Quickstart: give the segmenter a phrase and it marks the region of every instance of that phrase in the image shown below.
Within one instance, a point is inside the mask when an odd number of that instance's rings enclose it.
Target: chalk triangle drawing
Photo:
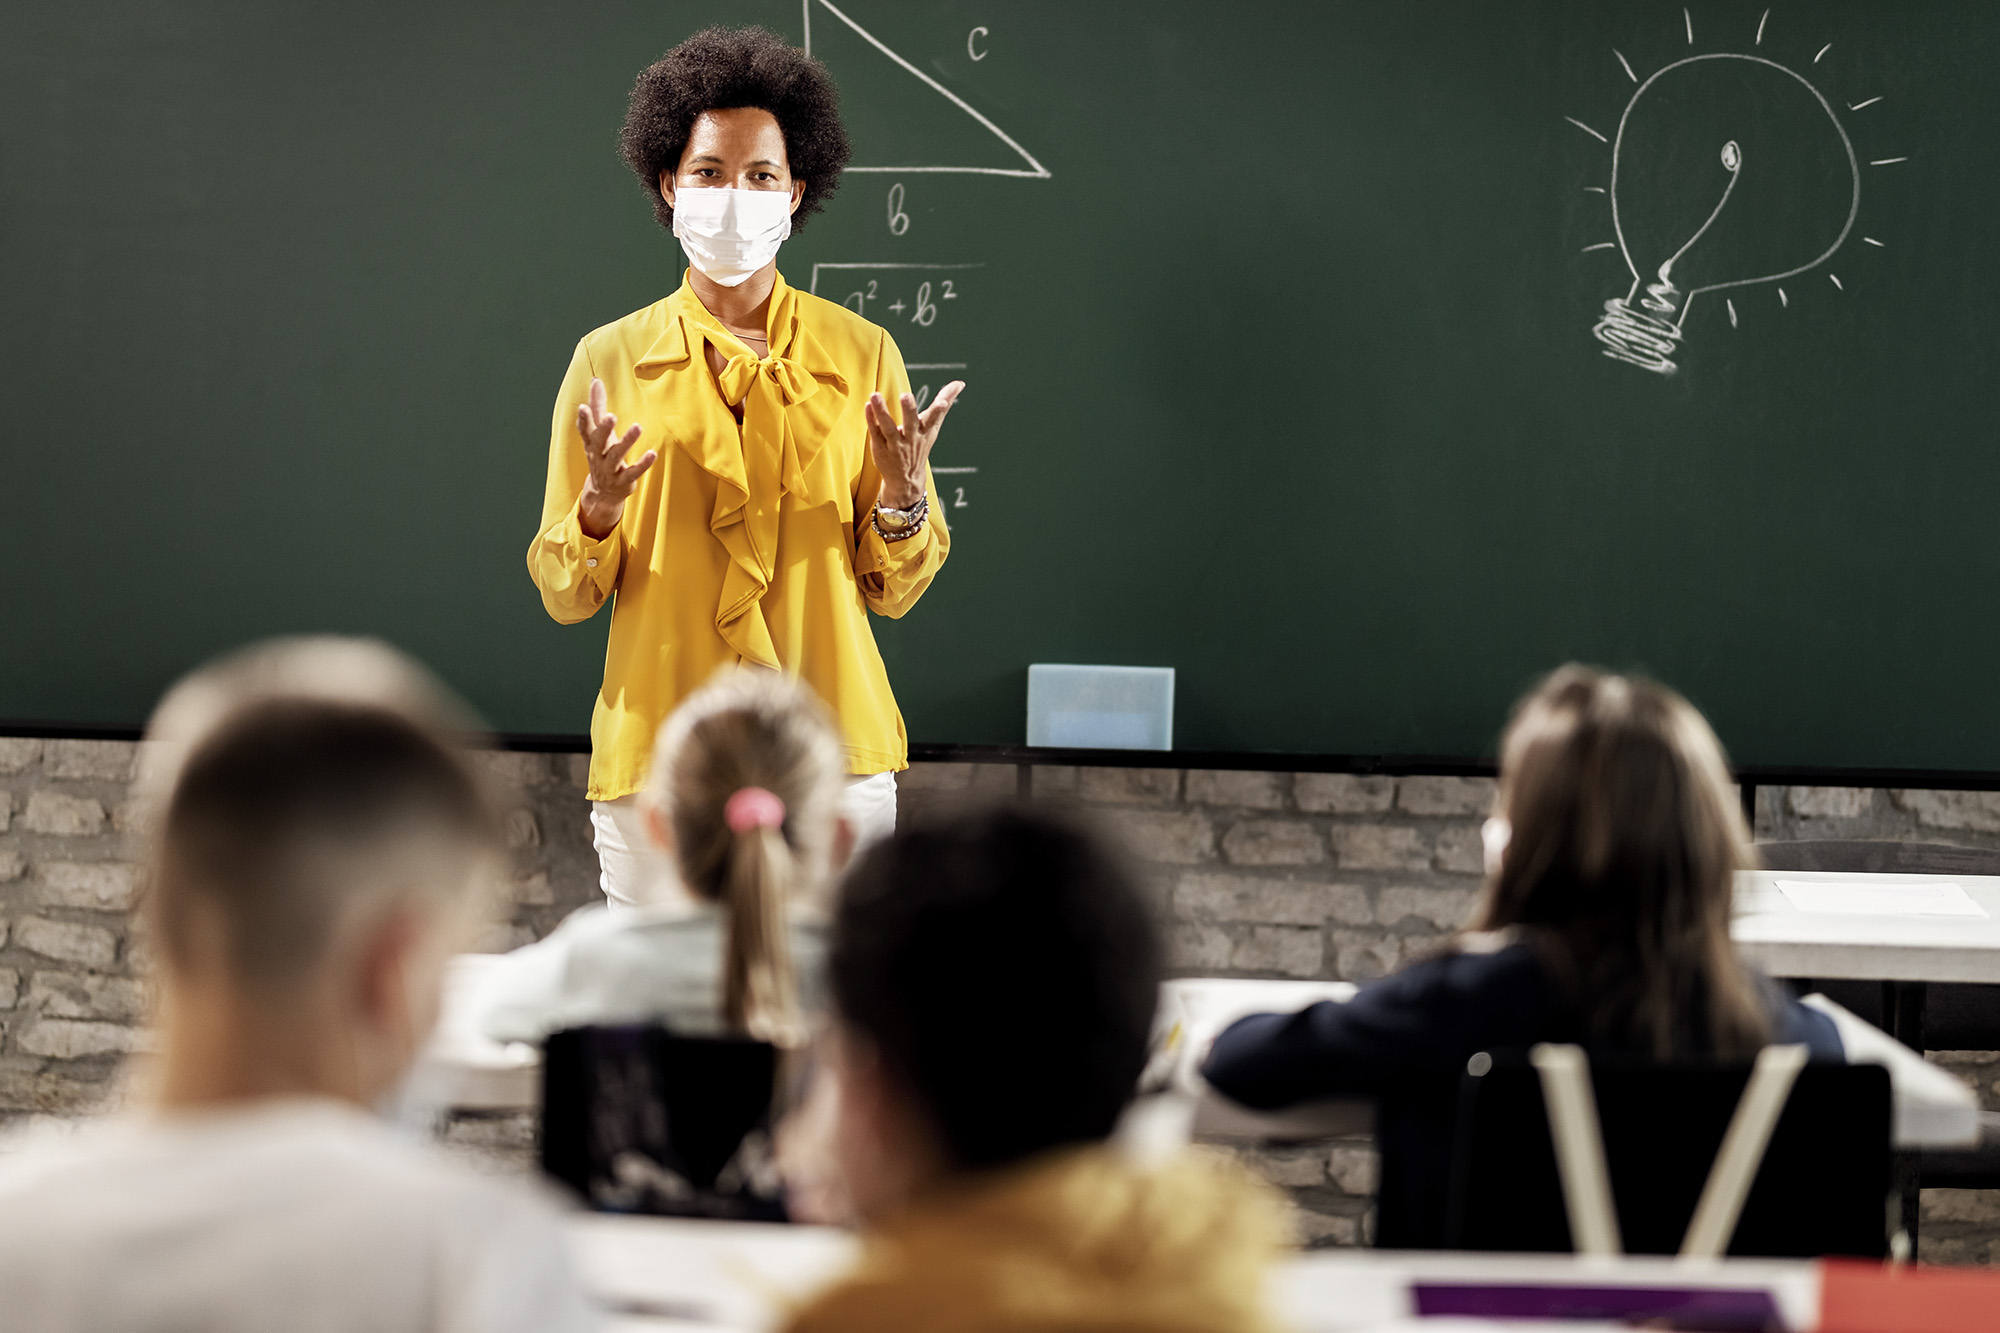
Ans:
[[[931,173],[936,174],[976,174],[1047,180],[1052,174],[1017,141],[986,116],[887,45],[829,0],[802,0],[806,53],[812,53],[812,17],[815,6],[822,8],[912,76],[948,101],[1005,145],[1026,164],[1020,168],[936,165],[914,166],[847,166],[846,172],[889,174]]]

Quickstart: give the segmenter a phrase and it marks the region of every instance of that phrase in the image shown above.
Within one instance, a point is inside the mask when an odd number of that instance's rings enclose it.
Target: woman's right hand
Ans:
[[[578,405],[577,420],[589,470],[578,504],[579,522],[586,536],[599,541],[614,529],[639,478],[657,461],[657,451],[649,450],[629,464],[622,461],[643,432],[636,423],[621,436],[616,434],[616,416],[606,410],[606,394],[601,379],[592,378],[588,402]]]

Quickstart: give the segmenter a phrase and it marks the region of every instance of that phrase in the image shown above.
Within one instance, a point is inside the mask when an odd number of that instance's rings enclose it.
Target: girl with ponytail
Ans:
[[[774,672],[728,669],[687,699],[661,728],[641,809],[670,874],[661,874],[638,909],[592,905],[578,910],[543,941],[516,951],[481,982],[473,1006],[479,1028],[494,1039],[539,1042],[550,1032],[577,1026],[656,1021],[683,1035],[738,1035],[795,1047],[805,1041],[808,1014],[818,1009],[824,889],[851,849],[851,835],[839,812],[846,767],[839,738],[819,703],[801,685]]]

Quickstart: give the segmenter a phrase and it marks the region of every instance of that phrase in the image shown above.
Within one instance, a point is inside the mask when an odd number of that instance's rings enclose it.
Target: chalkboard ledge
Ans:
[[[933,743],[911,745],[913,762],[966,762],[995,764],[1279,771],[1391,776],[1494,777],[1498,768],[1493,758],[1351,754],[1297,754],[1265,751],[1119,750]],[[1788,765],[1742,765],[1732,771],[1738,783],[1748,787],[1797,785],[1935,790],[2000,791],[2000,771]]]
[[[965,762],[999,764],[1280,771],[1392,776],[1494,777],[1498,762],[1491,758],[1404,755],[1298,754],[1262,751],[1189,751],[1090,750],[1014,745],[911,744],[911,760],[918,762]],[[2000,791],[2000,771],[1784,765],[1743,765],[1732,770],[1737,782],[1748,787],[1794,785],[1980,791]]]
[[[1081,749],[1002,744],[912,743],[909,754],[913,762],[1053,766],[1124,767],[1341,773],[1362,775],[1494,777],[1497,762],[1491,758],[1376,754],[1314,754],[1255,751]],[[1747,787],[1798,785],[1933,790],[2000,791],[2000,771],[1789,765],[1743,765],[1733,770],[1736,781]],[[143,730],[138,726],[0,720],[0,737],[137,741]],[[502,733],[490,738],[497,748],[522,752],[581,753],[590,749],[588,735],[561,733]]]
[[[909,754],[913,762],[970,763],[1057,766],[1124,767],[1349,773],[1388,776],[1493,776],[1497,769],[1494,759],[1396,755],[1320,755],[1262,751],[1223,751],[1100,749],[984,744],[912,743]]]

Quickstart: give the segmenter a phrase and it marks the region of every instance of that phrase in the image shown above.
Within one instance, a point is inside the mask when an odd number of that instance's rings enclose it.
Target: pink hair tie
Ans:
[[[757,828],[780,829],[787,813],[784,802],[768,789],[752,786],[739,789],[730,796],[725,806],[725,819],[731,831],[740,834]]]

